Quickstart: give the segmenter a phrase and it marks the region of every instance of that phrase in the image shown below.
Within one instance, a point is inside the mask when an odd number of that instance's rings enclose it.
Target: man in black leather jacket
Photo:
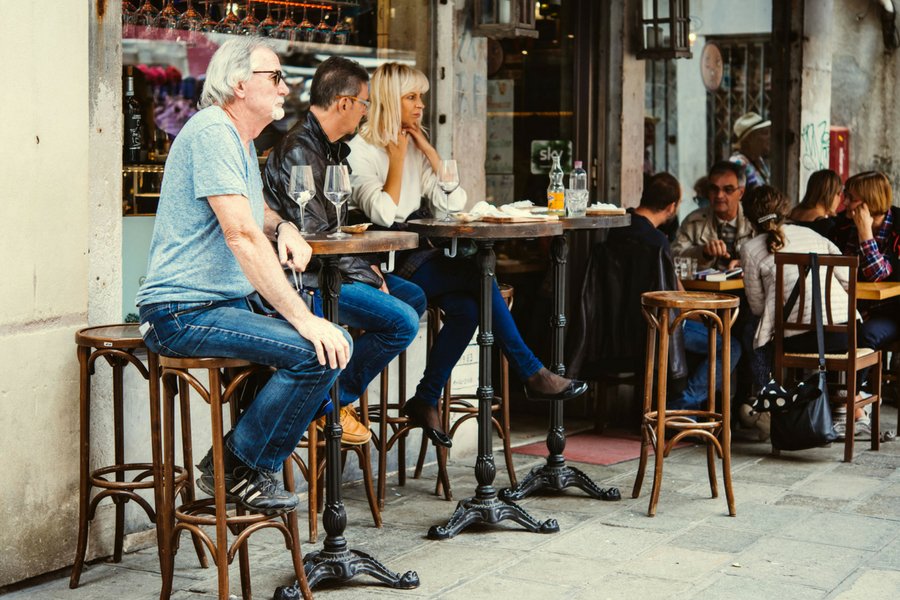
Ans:
[[[313,79],[310,94],[310,109],[306,117],[295,124],[269,155],[263,174],[264,194],[267,204],[286,220],[300,227],[300,209],[289,192],[291,166],[311,165],[317,193],[306,206],[304,217],[306,231],[315,233],[335,230],[337,222],[336,210],[323,194],[325,172],[328,165],[345,164],[350,149],[342,140],[354,134],[368,107],[368,73],[356,62],[340,57],[330,57],[319,66]],[[364,445],[372,435],[359,421],[349,404],[355,402],[371,381],[392,359],[409,345],[418,333],[419,319],[426,309],[426,299],[421,289],[407,280],[381,273],[372,256],[346,256],[341,259],[340,268],[344,282],[339,299],[340,323],[366,331],[355,343],[353,357],[340,377],[343,433],[342,442]],[[312,262],[303,276],[304,287],[317,288],[319,264]]]

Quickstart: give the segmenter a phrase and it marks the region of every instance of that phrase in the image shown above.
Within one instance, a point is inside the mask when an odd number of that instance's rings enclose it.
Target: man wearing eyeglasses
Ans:
[[[291,168],[296,165],[311,165],[316,189],[304,212],[306,232],[333,232],[337,225],[337,212],[323,194],[326,169],[329,165],[345,164],[351,148],[343,141],[354,135],[369,106],[368,73],[357,63],[342,57],[330,57],[317,68],[310,89],[310,108],[306,117],[294,125],[269,155],[263,174],[265,201],[284,218],[300,226],[300,208],[290,194]],[[338,306],[341,323],[366,332],[356,339],[354,356],[340,377],[342,443],[360,445],[369,443],[371,432],[359,420],[351,404],[357,401],[373,379],[414,340],[419,330],[419,321],[427,306],[425,296],[420,288],[407,280],[381,272],[374,257],[348,256],[341,259],[339,266],[344,280]],[[302,280],[305,288],[318,288],[316,269],[308,269]],[[314,301],[320,305],[320,296],[316,293]],[[317,423],[324,428],[324,418]]]
[[[259,38],[236,38],[221,45],[209,63],[199,111],[186,124],[174,141],[167,159],[151,246],[147,276],[137,296],[143,337],[150,349],[165,356],[239,358],[276,368],[225,439],[225,484],[228,500],[263,513],[296,507],[298,496],[285,491],[274,475],[289,457],[324,401],[328,390],[350,357],[351,342],[344,330],[312,314],[285,279],[282,264],[302,272],[311,258],[311,249],[294,227],[265,206],[254,140],[268,123],[283,116],[282,104],[289,89],[282,80],[278,56]],[[197,485],[212,496],[215,486],[209,453],[198,466],[201,476]],[[262,297],[279,313],[264,313]]]
[[[716,268],[724,270],[739,266],[739,253],[741,245],[755,235],[748,220],[743,216],[740,202],[745,188],[745,178],[742,166],[726,161],[717,162],[710,170],[706,190],[710,203],[708,207],[698,209],[689,214],[679,229],[673,247],[674,256],[697,258],[699,269]]]

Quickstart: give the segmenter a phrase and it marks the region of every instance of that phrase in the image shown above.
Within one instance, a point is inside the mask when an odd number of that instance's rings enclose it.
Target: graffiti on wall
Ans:
[[[464,118],[485,119],[485,98],[487,94],[487,79],[482,69],[485,62],[485,43],[483,39],[473,38],[469,29],[465,29],[462,34],[458,43],[455,67],[456,91],[455,104],[454,108],[457,115]]]
[[[828,122],[823,120],[817,123],[808,123],[801,128],[801,167],[810,172],[829,168],[829,156],[830,140]]]

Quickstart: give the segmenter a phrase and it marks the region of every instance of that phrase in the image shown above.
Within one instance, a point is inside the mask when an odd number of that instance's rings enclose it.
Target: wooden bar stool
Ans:
[[[707,444],[708,474],[712,498],[718,497],[714,451],[722,458],[724,482],[729,515],[736,516],[731,477],[730,387],[730,373],[724,372],[722,377],[721,412],[716,411],[716,332],[722,335],[721,353],[723,369],[730,365],[731,327],[736,317],[740,299],[732,295],[702,292],[657,291],[644,293],[641,297],[643,315],[648,323],[642,429],[642,445],[639,467],[631,497],[637,498],[640,494],[650,446],[655,450],[655,470],[648,515],[655,516],[663,474],[663,459],[679,441],[687,437],[697,438]],[[707,410],[666,410],[669,337],[685,318],[700,318],[709,329],[709,381]],[[655,370],[656,409],[652,409]],[[667,442],[666,436],[669,431],[675,432]]]
[[[162,457],[160,432],[159,377],[158,356],[147,349],[136,324],[118,324],[89,327],[79,330],[75,335],[80,374],[80,483],[78,537],[75,557],[70,578],[70,589],[78,587],[86,555],[89,526],[95,516],[97,505],[105,498],[110,498],[115,504],[115,535],[113,559],[117,563],[121,561],[123,550],[125,505],[133,500],[144,510],[151,522],[158,524],[157,510],[160,506]],[[149,384],[149,404],[151,451],[152,463],[126,463],[124,456],[124,427],[123,382],[124,369],[129,364],[133,365]],[[105,359],[112,369],[113,389],[114,464],[90,470],[91,437],[90,433],[91,383],[96,361],[101,358]],[[194,499],[194,485],[185,467],[173,466],[175,491],[182,495],[184,502]],[[188,441],[184,448],[183,460],[187,466],[191,464],[190,444],[183,430],[183,441]],[[195,547],[202,567],[207,567],[206,557],[196,538]],[[138,491],[153,489],[155,509]],[[147,368],[135,354],[136,351],[147,351]],[[190,421],[182,403],[183,423]],[[126,473],[137,472],[131,480],[125,481]],[[92,488],[102,490],[91,499]],[[161,557],[165,550],[159,539]]]
[[[262,529],[274,528],[281,532],[291,556],[295,574],[304,598],[312,598],[303,567],[296,513],[296,509],[284,510],[270,515],[250,511],[236,504],[233,517],[228,511],[224,478],[224,405],[229,405],[232,427],[237,419],[241,394],[252,375],[269,369],[238,359],[210,358],[175,358],[159,356],[164,394],[163,400],[164,456],[164,492],[160,512],[165,541],[170,552],[162,563],[162,599],[171,595],[174,571],[174,560],[180,532],[186,530],[201,540],[213,557],[218,571],[218,596],[220,600],[229,600],[229,582],[228,567],[237,555],[239,559],[242,595],[245,600],[251,599],[249,554],[247,543],[252,534]],[[178,391],[184,403],[193,388],[210,407],[211,419],[215,497],[185,503],[174,507],[174,493],[171,487],[174,447],[172,441],[174,396]],[[294,492],[292,462],[288,458],[283,469],[285,489]],[[208,389],[193,376],[191,369],[205,369],[208,376]],[[203,526],[215,528],[214,537],[207,534]],[[234,535],[233,543],[229,546],[228,532]]]

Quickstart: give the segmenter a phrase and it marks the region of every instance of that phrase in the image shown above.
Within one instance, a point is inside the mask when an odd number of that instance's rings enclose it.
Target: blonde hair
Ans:
[[[849,177],[844,186],[852,195],[857,197],[866,205],[873,216],[885,215],[889,210],[892,204],[892,190],[890,181],[884,173],[877,171],[868,171]]]
[[[429,83],[425,75],[419,70],[400,63],[384,63],[377,68],[371,78],[369,87],[371,104],[366,122],[360,127],[360,136],[369,143],[379,147],[384,147],[391,143],[397,143],[401,128],[401,97],[412,92],[423,94],[429,90]]]
[[[770,253],[774,253],[785,246],[785,237],[782,227],[790,206],[788,198],[776,188],[766,185],[753,188],[742,197],[742,206],[744,215],[750,222],[757,233],[763,233],[767,235],[766,245]]]

